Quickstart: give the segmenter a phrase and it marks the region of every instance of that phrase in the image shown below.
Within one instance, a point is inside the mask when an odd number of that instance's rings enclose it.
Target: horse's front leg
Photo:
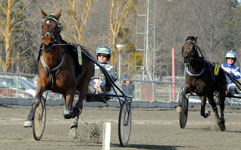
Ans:
[[[64,118],[67,119],[74,118],[76,116],[72,108],[72,104],[74,99],[74,89],[72,90],[70,90],[64,94],[65,101],[64,110]]]
[[[200,96],[201,102],[201,112],[200,110],[201,117],[202,115],[205,119],[206,118],[210,115],[210,111],[206,112],[205,110],[206,104],[206,96]]]
[[[40,100],[40,98],[43,98],[42,95],[45,89],[38,84],[37,88],[36,89],[36,94],[33,100],[32,101],[32,107],[29,113],[25,122],[24,123],[24,127],[32,127],[34,116],[33,112],[35,108],[38,104]]]

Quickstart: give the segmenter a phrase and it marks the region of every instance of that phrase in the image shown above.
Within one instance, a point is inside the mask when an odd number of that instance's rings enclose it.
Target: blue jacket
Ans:
[[[226,64],[222,64],[221,67],[222,68],[227,72],[232,74],[236,79],[240,79],[241,77],[240,68],[236,66],[233,64],[232,65]],[[226,76],[226,79],[228,83],[231,83],[230,79]]]

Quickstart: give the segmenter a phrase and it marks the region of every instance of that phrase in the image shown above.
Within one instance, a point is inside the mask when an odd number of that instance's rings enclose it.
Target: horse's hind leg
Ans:
[[[78,115],[74,118],[70,128],[69,136],[73,138],[74,139],[76,139],[78,135],[77,131],[78,125],[79,115],[81,114],[83,107],[83,101],[86,96],[86,95],[88,91],[89,81],[87,77],[86,79],[85,75],[80,81],[81,85],[80,84],[78,91],[79,89],[79,98],[73,110],[77,112],[75,113],[78,113]]]
[[[83,101],[85,97],[85,93],[84,95],[83,92],[81,92],[79,93],[79,97],[78,101],[73,109],[74,114],[76,115],[75,118],[74,117],[70,127],[69,136],[74,139],[76,139],[78,135],[77,131],[78,125],[78,123],[79,117],[82,111],[83,107]]]
[[[207,118],[210,114],[209,110],[208,112],[205,111],[206,103],[206,96],[200,96],[201,102],[201,111],[200,112],[201,116],[204,116],[202,117]]]
[[[224,101],[222,100],[220,99],[219,98],[220,103],[221,113],[221,119],[219,116],[217,107],[213,97],[213,93],[212,93],[208,95],[209,104],[211,105],[213,110],[215,113],[216,122],[221,131],[224,131],[225,129],[225,124],[223,116],[224,118],[223,110],[224,112],[224,107],[222,108],[221,109],[222,105],[221,107],[222,103],[221,105],[222,102],[223,101],[223,104],[224,104]]]
[[[79,116],[75,116],[77,117],[73,118],[73,121],[72,121],[69,133],[69,137],[74,138],[72,139],[76,139],[78,136],[77,127],[78,129],[78,124]]]
[[[219,96],[220,106],[220,113],[221,115],[220,120],[220,124],[221,128],[220,129],[221,131],[225,131],[226,127],[225,126],[224,111],[225,105],[225,92],[220,92],[220,98]]]
[[[74,139],[76,139],[78,136],[77,127],[78,129],[78,123],[79,117],[82,111],[83,108],[83,97],[81,102],[79,102],[80,101],[80,97],[79,95],[78,103],[77,101],[76,105],[73,109],[74,114],[76,115],[75,118],[74,117],[70,127],[69,136],[70,137]],[[81,95],[82,93],[79,94]]]

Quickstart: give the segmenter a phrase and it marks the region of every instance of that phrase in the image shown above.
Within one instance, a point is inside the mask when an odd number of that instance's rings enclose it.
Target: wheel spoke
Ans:
[[[131,111],[128,110],[130,109],[129,106],[130,106],[129,103],[124,103],[126,102],[122,103],[120,112],[119,117],[119,124],[118,128],[119,134],[119,140],[121,145],[123,146],[127,146],[127,143],[128,145],[131,129]]]
[[[33,130],[34,139],[36,140],[40,140],[42,138],[45,126],[46,118],[46,113],[45,102],[41,101],[35,109],[34,112]]]

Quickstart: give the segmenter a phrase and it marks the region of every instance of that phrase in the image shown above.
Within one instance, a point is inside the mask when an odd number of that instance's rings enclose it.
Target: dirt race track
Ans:
[[[65,150],[102,150],[102,134],[103,122],[112,122],[111,139],[111,150],[170,150],[193,150],[197,149],[210,150],[241,150],[241,110],[233,109],[226,109],[225,117],[226,119],[226,131],[224,132],[219,131],[215,125],[214,114],[212,113],[210,117],[206,119],[202,118],[199,114],[199,108],[192,108],[189,112],[189,116],[187,125],[185,129],[180,129],[178,122],[178,113],[172,108],[133,108],[132,113],[132,128],[131,135],[128,147],[120,147],[118,137],[117,121],[118,121],[119,108],[107,107],[96,108],[86,107],[84,109],[80,119],[78,131],[79,137],[75,140],[69,138],[68,135],[70,120],[63,120],[63,106],[47,106],[47,122],[44,134],[41,141],[36,141],[33,139],[32,128],[24,128],[23,123],[30,108],[29,106],[2,105],[0,108],[0,149],[3,150]]]

